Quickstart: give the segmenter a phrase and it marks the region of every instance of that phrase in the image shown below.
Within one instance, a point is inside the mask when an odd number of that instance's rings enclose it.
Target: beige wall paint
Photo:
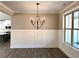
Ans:
[[[31,17],[35,18],[36,16],[36,14],[30,13],[15,13],[12,21],[12,29],[35,29],[31,23]],[[40,16],[41,20],[44,16],[45,18],[45,24],[40,28],[43,29],[54,29],[54,30],[59,28],[59,15],[57,14],[40,14]]]
[[[71,46],[66,44],[64,41],[64,34],[63,23],[64,19],[63,18],[64,14],[66,14],[73,11],[77,9],[79,9],[79,8],[76,7],[79,7],[79,2],[77,2],[74,4],[73,5],[62,12],[60,13],[59,18],[59,29],[60,27],[59,34],[59,48],[66,54],[70,57],[75,58],[79,57],[79,50]]]

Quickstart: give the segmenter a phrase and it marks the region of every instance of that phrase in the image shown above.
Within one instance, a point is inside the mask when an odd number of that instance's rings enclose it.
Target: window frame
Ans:
[[[64,20],[64,42],[68,44],[68,45],[72,45],[66,42],[66,30],[71,30],[72,33],[72,26],[71,24],[71,28],[66,28],[66,16],[70,14],[71,14],[73,13],[69,13],[65,15]],[[71,23],[72,25],[72,22]],[[71,35],[72,37],[72,34]],[[72,39],[72,38],[71,37],[71,39]]]
[[[75,12],[79,11],[79,9],[76,10],[71,12],[64,15],[64,42],[69,45],[75,48],[79,49],[79,48],[75,47],[73,43],[74,43],[74,37],[73,39],[74,34],[74,30],[78,30],[79,32],[79,29],[78,28],[74,28],[74,12]],[[70,14],[72,14],[72,19],[71,24],[71,28],[66,28],[66,16]],[[67,43],[66,40],[66,30],[71,30],[71,44]]]

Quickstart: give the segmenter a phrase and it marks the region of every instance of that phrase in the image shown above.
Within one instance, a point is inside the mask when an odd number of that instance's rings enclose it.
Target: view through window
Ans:
[[[64,23],[65,27],[64,25],[65,35],[65,42],[70,45],[76,48],[79,48],[79,10],[77,11],[75,11],[66,15],[65,16],[65,25]]]

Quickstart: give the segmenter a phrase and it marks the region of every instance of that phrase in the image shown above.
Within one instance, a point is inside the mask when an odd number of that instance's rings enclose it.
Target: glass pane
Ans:
[[[66,16],[66,28],[71,28],[72,26],[72,14],[70,14]]]
[[[74,28],[79,28],[79,11],[75,11],[77,12],[74,12]]]
[[[74,30],[74,42],[73,43],[74,47],[79,48],[79,30]]]
[[[65,42],[69,44],[71,44],[71,30],[66,30],[65,38]]]

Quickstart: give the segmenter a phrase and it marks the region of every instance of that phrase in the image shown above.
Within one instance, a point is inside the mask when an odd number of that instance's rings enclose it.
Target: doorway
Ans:
[[[0,43],[3,43],[10,42],[10,38],[11,34],[10,35],[11,31],[11,16],[2,11],[0,11]]]

